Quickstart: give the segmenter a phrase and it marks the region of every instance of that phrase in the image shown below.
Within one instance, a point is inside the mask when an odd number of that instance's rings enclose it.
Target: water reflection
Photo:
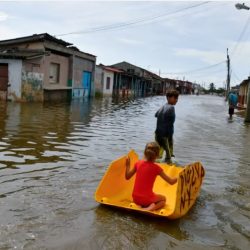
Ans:
[[[71,130],[69,106],[65,104],[52,107],[40,104],[23,104],[21,105],[10,103],[5,111],[4,116],[9,119],[3,119],[0,124],[1,132],[0,136],[5,144],[1,154],[1,165],[10,168],[18,168],[23,166],[23,164],[30,165],[40,163],[48,163],[57,162],[65,160],[66,151],[56,149],[57,146],[67,143],[67,136]]]
[[[0,104],[0,219],[0,249],[130,249],[214,249],[249,249],[249,223],[250,202],[249,197],[250,127],[243,124],[243,117],[237,116],[229,123],[227,117],[227,106],[223,98],[208,96],[181,96],[176,107],[175,148],[176,161],[181,165],[200,160],[206,169],[206,176],[201,194],[195,205],[187,215],[177,221],[160,220],[138,214],[131,214],[126,211],[107,208],[96,204],[93,198],[95,190],[107,167],[111,161],[123,155],[133,148],[142,156],[144,145],[154,138],[155,120],[154,113],[165,101],[165,97],[153,97],[131,100],[113,100],[109,98],[76,100],[71,103],[45,104],[18,104],[12,103]]]

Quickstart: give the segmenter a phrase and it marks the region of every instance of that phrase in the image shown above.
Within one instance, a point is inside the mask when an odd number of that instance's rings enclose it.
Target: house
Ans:
[[[114,88],[114,93],[116,93],[123,96],[127,95],[142,96],[146,96],[156,94],[162,91],[163,87],[163,79],[155,74],[147,70],[140,67],[124,61],[122,62],[111,65],[111,67],[116,68],[122,71],[120,75],[121,77],[118,81]]]
[[[167,89],[174,89],[178,90],[180,94],[193,94],[194,92],[194,84],[192,82],[180,80],[165,78],[164,79],[164,93],[165,93]]]
[[[201,93],[202,93],[202,89],[200,85],[201,84],[193,83],[192,85],[193,89],[192,93],[198,95]]]
[[[182,94],[190,94],[194,93],[193,83],[188,81],[171,79],[167,78],[163,78],[154,73],[140,67],[124,61],[120,63],[114,64],[111,66],[119,69],[123,71],[121,74],[121,86],[123,91],[122,93],[123,95],[132,94],[139,96],[158,95],[165,94],[167,89],[176,89]]]
[[[149,71],[149,74],[152,80],[153,91],[152,89],[152,91],[154,95],[160,95],[165,93],[164,90],[164,83],[165,83],[164,79],[156,74]]]
[[[176,88],[179,92],[181,94],[192,94],[193,92],[193,84],[191,82],[187,81],[180,80],[176,80]]]
[[[35,101],[64,100],[70,100],[74,98],[94,96],[94,83],[96,56],[83,52],[78,49],[70,43],[52,36],[46,33],[0,41],[0,98],[15,101]]]
[[[177,84],[175,79],[165,78],[164,78],[163,93],[167,93],[165,92],[169,89],[176,89],[176,84]]]
[[[101,65],[96,65],[95,74],[95,92],[96,96],[112,96],[113,94],[113,90],[116,86],[119,79],[120,79],[120,75],[123,71],[120,70],[109,66],[107,66],[100,64]]]
[[[238,103],[239,107],[246,108],[247,106],[248,93],[250,82],[250,77],[248,77],[248,79],[243,80],[240,85],[239,88],[239,92]]]

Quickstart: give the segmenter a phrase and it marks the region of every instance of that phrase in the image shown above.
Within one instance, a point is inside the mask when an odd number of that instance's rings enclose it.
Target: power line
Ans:
[[[172,75],[174,74],[178,75],[185,74],[189,74],[197,71],[201,71],[209,69],[217,66],[222,64],[226,62],[225,60],[222,61],[212,65],[201,68],[196,69],[184,72],[178,72],[166,73],[162,72],[162,74],[168,74]]]
[[[209,70],[215,67],[220,65],[225,64],[226,61],[221,61],[223,62],[216,63],[216,64],[201,68],[194,70],[191,71],[196,73],[195,74],[192,78],[196,77],[196,81],[198,77],[198,81],[204,81],[204,77],[208,78],[208,73],[203,72],[200,70]],[[214,76],[225,71],[225,70],[220,69],[215,71],[214,70],[209,72],[209,76],[211,77],[211,74]],[[223,81],[219,81],[215,84],[221,84],[222,82]],[[180,74],[186,73],[190,73],[188,72],[180,72]],[[207,80],[206,83],[210,82],[212,81]],[[161,74],[165,74],[167,73],[163,73]],[[196,74],[197,72],[198,74],[198,75]],[[191,81],[193,81],[192,79]],[[214,81],[211,82],[214,82],[215,83]]]
[[[232,72],[235,78],[239,81],[241,81],[237,75],[233,70]]]
[[[137,24],[145,22],[148,22],[157,19],[167,16],[175,14],[181,12],[204,5],[209,3],[209,1],[200,3],[190,6],[185,7],[175,11],[161,14],[152,16],[151,17],[135,19],[127,22],[115,24],[108,25],[104,26],[100,26],[95,28],[79,31],[76,31],[67,33],[59,34],[55,35],[56,37],[69,35],[76,34],[83,34],[96,32],[108,30],[112,30],[116,29],[123,28]]]
[[[203,77],[209,75],[214,75],[212,76],[217,75],[225,74],[225,70],[227,69],[217,69],[212,71],[206,72],[201,72],[203,71],[195,73],[190,76],[198,78],[200,77]]]
[[[233,69],[232,68],[232,73],[237,80],[240,81],[241,81]]]
[[[243,36],[245,33],[247,29],[250,22],[250,16],[249,16],[241,32],[237,42],[233,49],[232,54],[231,52],[231,57],[233,57],[233,55],[238,47],[240,42],[243,37]]]
[[[207,8],[203,9],[204,11],[198,10],[191,13],[193,17],[194,16],[197,14],[200,14],[204,12],[205,11],[207,14],[208,10],[210,10],[216,7],[217,9],[221,7],[221,6],[225,6],[230,4],[231,5],[230,1],[229,3],[227,2],[228,3],[223,2],[219,4],[217,3],[219,2],[216,2],[216,6],[211,6],[211,5]],[[177,18],[184,17],[188,15],[190,16],[190,13],[183,13],[183,14],[170,18],[172,19]],[[211,1],[210,3],[212,3]]]

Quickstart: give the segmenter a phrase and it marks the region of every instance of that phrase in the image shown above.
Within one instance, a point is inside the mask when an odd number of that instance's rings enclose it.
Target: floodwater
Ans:
[[[70,104],[18,104],[12,103],[0,104],[0,249],[137,249],[250,249],[250,126],[244,124],[244,118],[235,114],[233,122],[227,119],[227,106],[223,97],[207,96],[181,96],[176,106],[175,147],[176,163],[183,165],[196,161],[201,161],[205,168],[206,174],[199,198],[187,215],[180,219],[172,221],[164,219],[159,219],[98,205],[93,198],[94,192],[108,165],[111,161],[125,154],[133,147],[141,156],[146,142],[153,140],[155,125],[154,113],[166,101],[164,96],[140,99],[115,101],[110,98],[104,99],[74,101]]]

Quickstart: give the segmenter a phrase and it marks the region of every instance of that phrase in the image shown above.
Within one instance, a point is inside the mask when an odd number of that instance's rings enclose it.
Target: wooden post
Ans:
[[[119,83],[118,92],[118,96],[120,96],[121,82],[121,73],[119,76]]]
[[[133,96],[135,96],[134,85],[134,77],[132,75],[131,88],[131,95],[133,92]]]
[[[227,102],[228,98],[228,97],[230,89],[230,60],[228,52],[228,47],[227,49],[227,86],[226,93],[226,97],[225,98]]]
[[[116,74],[114,71],[113,84],[112,96],[114,96],[116,87]]]

